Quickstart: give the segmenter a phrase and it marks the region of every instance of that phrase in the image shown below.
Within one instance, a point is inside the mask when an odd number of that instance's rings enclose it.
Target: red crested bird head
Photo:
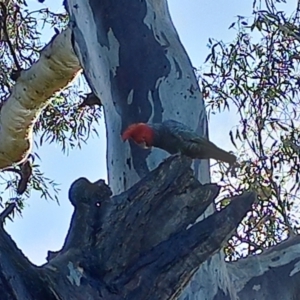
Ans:
[[[154,133],[153,129],[151,127],[144,123],[136,123],[131,125],[123,132],[122,137],[123,141],[126,141],[127,139],[131,139],[142,148],[147,148],[151,147],[153,143]]]

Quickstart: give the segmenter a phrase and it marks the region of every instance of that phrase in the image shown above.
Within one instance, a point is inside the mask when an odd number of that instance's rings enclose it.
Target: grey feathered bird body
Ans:
[[[192,158],[205,159],[213,158],[214,159],[223,161],[231,164],[236,162],[236,157],[232,154],[229,153],[216,146],[216,145],[205,138],[198,135],[197,133],[187,126],[177,121],[173,120],[167,120],[161,123],[148,124],[155,131],[154,137],[153,146],[163,149],[171,154],[173,154],[181,152],[182,154]]]

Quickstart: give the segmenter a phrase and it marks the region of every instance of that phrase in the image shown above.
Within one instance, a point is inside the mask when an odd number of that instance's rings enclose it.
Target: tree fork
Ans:
[[[70,227],[62,250],[53,255],[45,265],[38,268],[29,262],[2,227],[0,233],[1,246],[0,255],[0,293],[8,299],[87,299],[91,297],[95,299],[175,299],[198,267],[221,248],[223,244],[250,208],[255,198],[255,194],[247,193],[234,198],[228,207],[195,224],[197,219],[214,200],[220,191],[216,184],[201,185],[190,168],[191,160],[177,155],[170,157],[131,188],[119,195],[112,197],[110,189],[102,179],[92,184],[85,178],[78,179],[70,186],[69,197],[74,209]]]

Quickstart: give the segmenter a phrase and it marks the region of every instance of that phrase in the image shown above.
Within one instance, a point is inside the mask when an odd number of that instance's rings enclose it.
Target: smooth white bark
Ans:
[[[74,24],[75,48],[77,54],[84,69],[87,80],[94,93],[101,98],[104,108],[107,136],[107,163],[109,184],[115,195],[127,189],[142,178],[148,170],[155,168],[168,154],[163,151],[154,148],[149,155],[142,154],[127,142],[123,143],[121,136],[122,130],[132,122],[151,121],[162,121],[171,118],[185,123],[202,135],[207,135],[207,124],[205,110],[203,102],[196,78],[189,59],[172,24],[166,0],[147,0],[129,7],[140,7],[128,15],[136,15],[135,24],[140,30],[132,30],[124,28],[127,21],[119,18],[124,12],[124,8],[110,5],[109,1],[94,3],[95,8],[91,7],[89,1],[77,0],[69,0],[68,4],[70,11],[71,19]],[[195,170],[201,182],[209,182],[209,169],[207,161],[202,161],[195,165]],[[110,25],[110,16],[103,11],[108,8],[115,18]]]
[[[0,112],[0,170],[8,167],[15,163],[19,163],[25,160],[31,150],[32,144],[32,132],[34,124],[39,115],[49,102],[49,98],[56,92],[66,87],[74,78],[81,68],[79,62],[71,44],[71,29],[68,29],[55,36],[51,41],[41,52],[39,60],[30,67],[30,69],[22,71],[20,76],[12,89],[11,94],[8,99],[4,102]]]

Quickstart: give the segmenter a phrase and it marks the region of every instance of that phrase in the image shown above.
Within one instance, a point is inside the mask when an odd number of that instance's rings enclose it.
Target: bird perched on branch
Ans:
[[[155,147],[163,149],[171,154],[180,153],[193,159],[210,159],[210,158],[232,164],[236,163],[236,156],[218,147],[207,139],[200,136],[194,131],[187,126],[174,120],[167,120],[161,123],[155,123],[151,124],[143,123],[136,123],[131,125],[123,132],[122,137],[123,141],[131,139],[142,148],[148,148]]]

